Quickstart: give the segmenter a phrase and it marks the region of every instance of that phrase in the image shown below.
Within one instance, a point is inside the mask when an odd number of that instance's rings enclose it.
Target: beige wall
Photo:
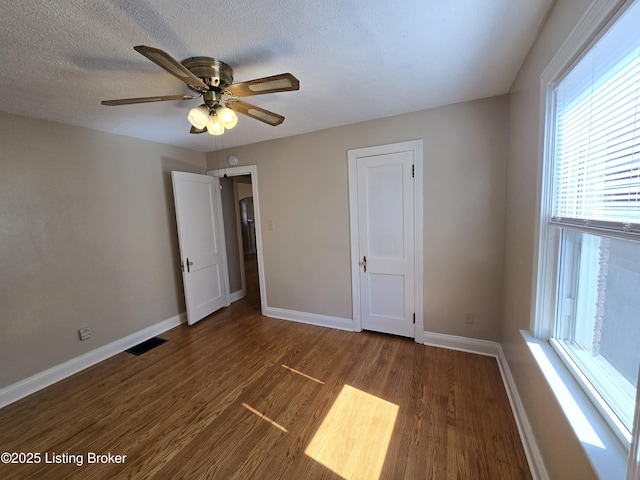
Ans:
[[[204,173],[205,154],[139,140],[0,113],[0,366],[0,388],[181,313],[184,309],[170,171],[180,170]],[[81,342],[76,331],[85,325],[93,329],[93,338]]]
[[[230,149],[224,153],[238,156],[241,165],[257,165],[268,306],[344,318],[352,318],[347,151],[351,149],[417,139],[424,139],[424,213],[425,329],[434,332],[496,340],[501,316],[504,219],[505,174],[508,100],[503,96],[434,109]],[[475,325],[464,324],[465,312],[475,312]],[[208,158],[209,168],[215,168],[217,156],[211,153]],[[267,230],[268,220],[273,220],[274,230]],[[254,120],[241,118],[245,123]]]
[[[535,226],[537,213],[537,191],[539,183],[539,130],[541,117],[540,104],[540,75],[589,5],[591,0],[559,0],[555,5],[541,33],[520,72],[510,94],[509,155],[507,174],[504,317],[501,333],[504,350],[551,479],[588,479],[595,478],[584,453],[539,370],[520,334],[520,329],[531,329],[532,286],[533,288]]]

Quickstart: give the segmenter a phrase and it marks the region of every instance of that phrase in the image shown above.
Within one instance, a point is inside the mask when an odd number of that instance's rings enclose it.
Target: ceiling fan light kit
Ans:
[[[187,119],[192,126],[190,133],[200,133],[207,132],[213,135],[221,135],[225,129],[232,129],[238,122],[237,112],[273,126],[280,125],[285,117],[237,99],[241,97],[298,90],[299,82],[292,74],[286,73],[233,84],[233,69],[225,63],[210,57],[192,57],[179,62],[162,50],[146,46],[135,46],[135,50],[182,81],[194,92],[203,99],[204,103],[190,110]],[[100,103],[111,106],[177,100],[189,100],[197,97],[192,95],[162,96],[107,100]]]
[[[191,109],[188,115],[188,120],[191,124],[198,132],[194,133],[201,133],[206,130],[213,135],[219,135],[223,133],[225,129],[232,129],[238,123],[238,118],[234,111],[229,108],[218,105],[211,107],[203,104]]]

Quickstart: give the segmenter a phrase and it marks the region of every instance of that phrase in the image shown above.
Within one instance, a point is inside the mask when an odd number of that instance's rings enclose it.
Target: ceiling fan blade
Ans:
[[[208,91],[209,87],[198,77],[195,75],[183,65],[164,51],[156,48],[141,45],[133,47],[135,50],[185,83],[189,86],[201,92]]]
[[[196,96],[188,95],[172,95],[170,96],[165,96],[145,97],[122,99],[109,100],[105,100],[100,103],[103,105],[114,106],[123,105],[145,103],[165,101],[178,100],[189,100],[197,97]]]
[[[288,72],[283,74],[266,77],[244,82],[233,84],[227,87],[226,91],[231,95],[236,97],[240,97],[281,92],[299,90],[299,83],[298,79]]]
[[[191,127],[189,134],[198,134],[202,133],[207,132],[207,128],[205,127],[202,129],[198,129],[192,126]]]
[[[239,100],[229,100],[226,104],[229,108],[237,112],[245,115],[273,126],[280,125],[286,119],[282,116],[256,106]]]

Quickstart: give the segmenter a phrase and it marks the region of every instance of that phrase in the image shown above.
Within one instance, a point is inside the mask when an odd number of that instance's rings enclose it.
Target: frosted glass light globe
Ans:
[[[192,126],[198,129],[202,129],[206,127],[208,122],[209,114],[209,108],[204,104],[197,107],[191,109],[188,115],[188,120]]]
[[[207,124],[206,123],[208,133],[212,135],[221,135],[224,131],[224,126],[223,122],[219,119],[217,115],[213,114],[215,115],[210,115]]]
[[[234,111],[227,107],[221,107],[216,110],[216,115],[221,118],[225,128],[231,129],[237,124],[238,120],[237,116]]]

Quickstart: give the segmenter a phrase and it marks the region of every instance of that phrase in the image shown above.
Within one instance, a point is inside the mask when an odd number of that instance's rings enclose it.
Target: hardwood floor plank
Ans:
[[[193,326],[181,325],[160,336],[168,342],[138,357],[122,353],[0,410],[0,450],[81,457],[83,466],[72,463],[0,464],[1,479],[109,478],[314,479],[366,478],[371,479],[531,479],[497,365],[493,358],[417,345],[413,340],[367,332],[346,332],[262,317],[259,312],[259,296],[252,294]],[[124,463],[86,464],[89,452],[127,455]]]

